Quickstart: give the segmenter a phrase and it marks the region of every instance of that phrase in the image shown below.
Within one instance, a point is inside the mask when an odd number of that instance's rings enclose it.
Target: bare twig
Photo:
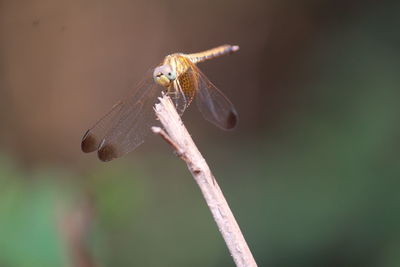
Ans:
[[[58,206],[57,215],[57,221],[61,240],[64,244],[67,250],[71,267],[93,267],[97,266],[93,256],[88,247],[86,240],[92,224],[93,216],[93,209],[92,204],[88,196],[84,195],[85,196],[76,203],[71,203],[71,205],[67,206],[62,205]]]
[[[185,127],[172,102],[168,96],[165,95],[159,99],[161,102],[155,105],[155,112],[161,123],[165,129],[165,131],[158,127],[152,127],[153,132],[160,135],[176,152],[181,159],[185,161],[192,175],[200,188],[203,195],[218,227],[233,258],[236,266],[240,267],[257,266],[257,265],[235,219],[220,189],[205,160],[194,143],[190,135]]]

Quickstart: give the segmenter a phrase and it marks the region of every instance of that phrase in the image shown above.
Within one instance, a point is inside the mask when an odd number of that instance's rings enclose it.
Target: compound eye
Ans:
[[[176,73],[174,71],[170,70],[168,71],[166,76],[171,80],[174,80],[176,77]]]

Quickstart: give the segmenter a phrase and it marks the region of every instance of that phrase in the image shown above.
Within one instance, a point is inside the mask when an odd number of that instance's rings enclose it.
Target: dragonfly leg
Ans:
[[[167,95],[171,97],[173,99],[175,99],[179,97],[179,96],[178,92],[173,92],[169,91],[169,93],[167,90]]]

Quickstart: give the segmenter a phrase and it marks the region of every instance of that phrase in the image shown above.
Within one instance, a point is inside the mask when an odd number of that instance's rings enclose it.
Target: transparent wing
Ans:
[[[202,114],[204,118],[217,126],[222,129],[227,130],[233,129],[236,125],[238,121],[238,116],[236,111],[233,105],[227,97],[214,85],[209,80],[194,64],[191,68],[192,68],[195,73],[197,73],[198,80],[197,84],[196,101],[198,108]]]
[[[157,96],[160,95],[163,88],[157,85],[153,80],[152,75],[147,74],[147,77],[127,99],[118,103],[85,134],[81,145],[83,152],[91,152],[98,151],[98,157],[103,161],[108,161],[121,156],[131,151],[144,142],[145,137],[151,131],[150,127],[156,123],[153,107],[157,100]]]
[[[190,101],[186,96],[183,91],[182,87],[179,83],[178,79],[177,79],[174,84],[174,91],[170,92],[168,92],[168,95],[171,99],[179,115],[182,116],[184,112],[190,103]]]

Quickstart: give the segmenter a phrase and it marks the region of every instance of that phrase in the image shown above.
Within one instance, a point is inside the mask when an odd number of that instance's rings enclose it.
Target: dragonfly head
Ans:
[[[162,65],[157,67],[156,67],[153,74],[153,77],[156,83],[161,85],[165,87],[169,87],[176,78],[176,72],[168,65]]]

